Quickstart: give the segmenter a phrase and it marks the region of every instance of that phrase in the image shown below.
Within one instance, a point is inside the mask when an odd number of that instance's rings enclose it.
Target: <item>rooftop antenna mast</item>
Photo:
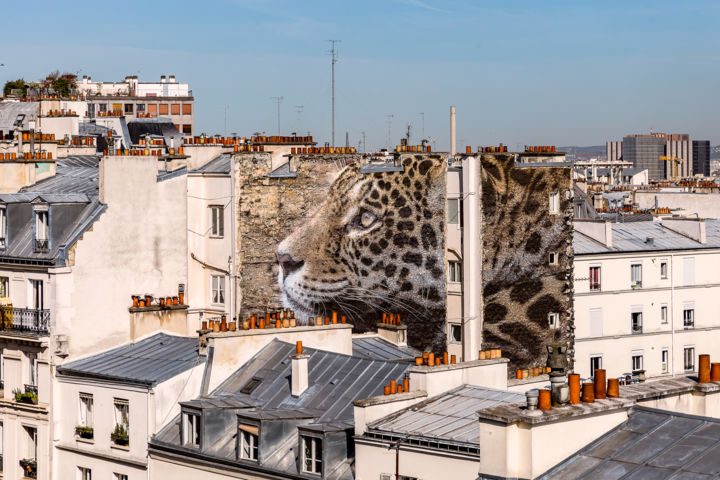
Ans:
[[[298,105],[294,107],[297,114],[297,121],[298,123],[297,130],[299,133],[302,129],[302,126],[301,117],[304,107],[303,105]]]
[[[410,142],[411,130],[411,123],[408,123],[407,125],[406,138],[407,144],[411,143]]]
[[[388,124],[388,131],[387,142],[386,147],[389,152],[390,148],[391,136],[391,132],[392,118],[395,116],[392,114],[388,114],[390,115],[385,115],[387,124]]]
[[[281,126],[280,119],[280,105],[284,98],[283,96],[275,96],[269,98],[277,102],[277,121],[278,135],[279,137],[281,131],[280,124]]]
[[[425,135],[424,126],[425,128],[424,112],[420,112],[422,128],[421,133],[422,131],[422,136],[421,140],[423,140],[425,139]]]
[[[329,52],[331,56],[331,75],[332,115],[332,135],[331,139],[332,141],[331,145],[334,146],[335,144],[335,72],[335,65],[338,61],[337,57],[338,53],[336,49],[336,43],[340,43],[340,40],[328,40],[331,44],[331,51]]]
[[[362,152],[365,153],[366,151],[366,132],[364,131],[362,131]]]

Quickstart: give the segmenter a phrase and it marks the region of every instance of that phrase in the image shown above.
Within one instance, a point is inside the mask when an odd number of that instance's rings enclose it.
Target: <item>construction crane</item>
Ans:
[[[685,162],[687,160],[674,156],[659,156],[660,160],[672,163],[673,180],[677,182],[679,180],[678,175],[678,167],[679,163]]]

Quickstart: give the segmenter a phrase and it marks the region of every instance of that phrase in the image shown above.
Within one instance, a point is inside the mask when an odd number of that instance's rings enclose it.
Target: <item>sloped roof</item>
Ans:
[[[198,355],[198,339],[193,337],[182,337],[159,333],[136,342],[127,344],[102,353],[68,363],[58,367],[58,373],[65,376],[76,376],[120,381],[154,386],[204,362],[206,357]]]
[[[202,166],[191,171],[190,173],[222,173],[229,174],[231,167],[231,163],[233,155],[230,153],[222,153]]]
[[[415,357],[421,356],[422,352],[409,346],[398,346],[376,335],[361,336],[353,337],[352,341],[353,345],[353,356],[380,360],[397,361],[414,361]]]
[[[504,403],[516,403],[525,401],[525,394],[468,385],[464,385],[368,424],[368,432],[420,438],[435,442],[446,442],[458,444],[467,444],[476,448],[479,444],[479,431],[477,411]]]
[[[716,479],[720,473],[720,419],[688,415],[636,406],[629,411],[628,420],[541,476],[540,479],[566,480],[587,479],[658,479],[662,478],[706,480]]]
[[[25,102],[3,101],[0,104],[0,130],[2,130],[4,135],[14,130],[13,126],[19,114],[24,114],[25,116],[22,129],[27,130],[29,127],[30,116],[37,116],[39,102]]]

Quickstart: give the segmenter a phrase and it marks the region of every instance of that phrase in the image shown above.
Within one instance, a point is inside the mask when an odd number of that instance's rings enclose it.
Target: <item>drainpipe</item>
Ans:
[[[231,211],[230,228],[231,250],[229,274],[230,288],[230,317],[231,321],[236,321],[235,317],[236,313],[236,274],[235,276],[236,268],[235,221],[235,202],[234,179],[234,172],[235,156],[233,155],[230,165],[231,191]]]
[[[671,333],[671,353],[669,358],[672,377],[676,377],[675,363],[674,361],[676,352],[675,349],[675,334],[674,311],[674,254],[671,254],[670,261],[670,271],[669,273],[671,282],[670,299],[669,313],[670,317]]]

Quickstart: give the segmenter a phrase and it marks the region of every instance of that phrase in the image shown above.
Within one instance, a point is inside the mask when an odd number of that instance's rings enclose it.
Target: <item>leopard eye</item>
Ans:
[[[364,211],[360,214],[359,223],[361,227],[366,229],[371,227],[377,221],[377,217],[369,211]]]

